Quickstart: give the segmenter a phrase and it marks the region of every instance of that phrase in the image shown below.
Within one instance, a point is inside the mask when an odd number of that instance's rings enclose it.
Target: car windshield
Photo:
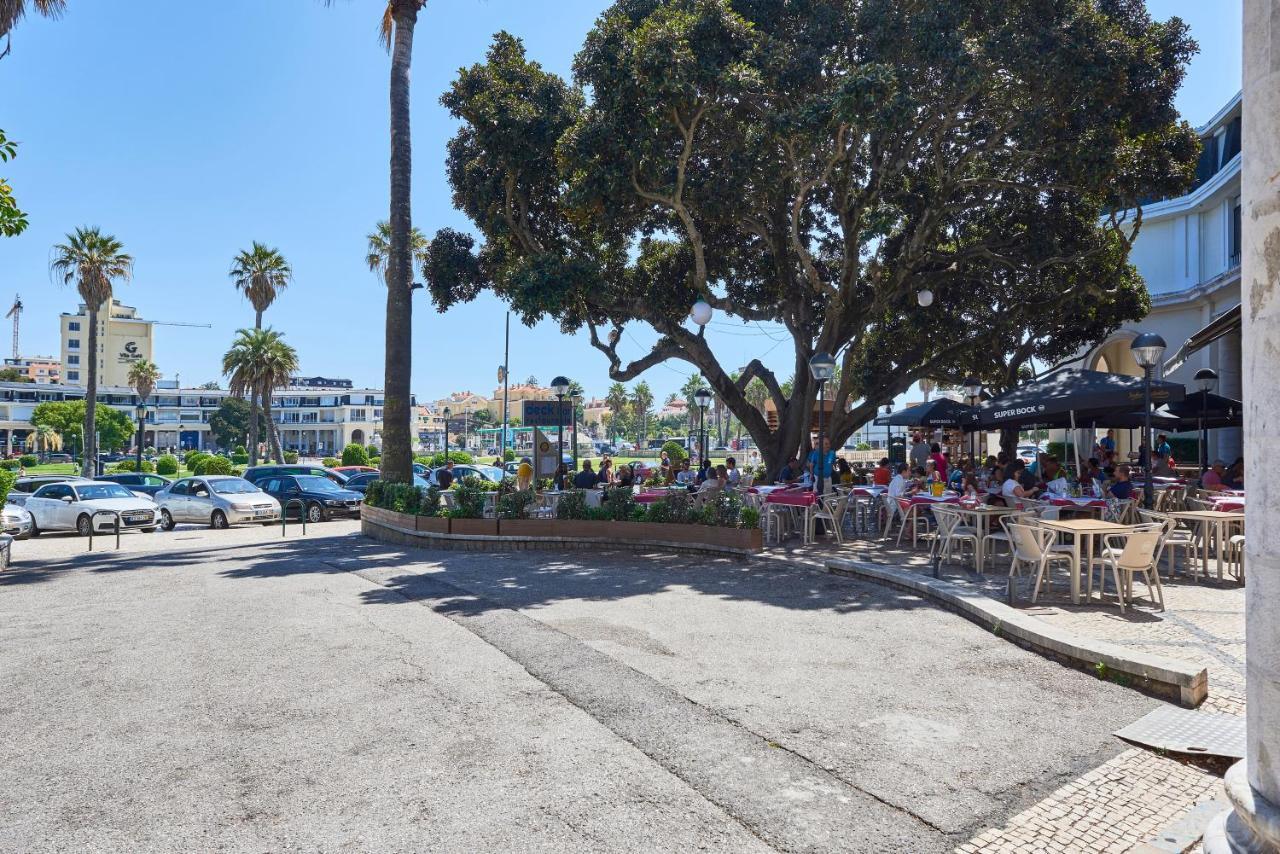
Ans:
[[[493,466],[483,465],[478,465],[474,467],[481,476],[494,481],[502,481],[506,473],[501,469]]]
[[[300,475],[296,477],[297,483],[303,490],[321,492],[337,492],[341,488],[325,477],[308,475]]]
[[[214,480],[209,482],[214,492],[220,494],[242,494],[258,492],[258,488],[253,484],[248,481],[241,478],[229,478],[224,480]]]
[[[108,499],[129,498],[135,497],[130,491],[121,485],[112,483],[98,483],[85,485],[76,487],[76,491],[81,501]]]

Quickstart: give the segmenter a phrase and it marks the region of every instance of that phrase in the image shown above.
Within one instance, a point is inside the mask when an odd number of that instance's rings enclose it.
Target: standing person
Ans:
[[[810,452],[806,468],[813,476],[815,480],[821,475],[827,485],[831,485],[831,478],[834,468],[836,456],[830,445],[830,438],[823,436],[821,455],[817,449]]]
[[[562,491],[566,488],[569,473],[566,465],[561,461],[556,470],[553,479],[553,483],[556,490]]]
[[[1172,448],[1170,443],[1166,434],[1159,434],[1157,440],[1156,451],[1157,457],[1167,460],[1172,456]]]
[[[930,456],[931,452],[931,447],[924,440],[920,432],[913,433],[913,442],[910,451],[910,461],[912,468],[923,468]]]
[[[949,461],[942,451],[939,443],[933,443],[930,447],[930,455],[929,459],[933,461],[937,472],[942,480],[946,480],[948,475]]]
[[[1114,455],[1116,448],[1115,433],[1114,429],[1108,429],[1103,437],[1098,441],[1098,445],[1104,455]]]

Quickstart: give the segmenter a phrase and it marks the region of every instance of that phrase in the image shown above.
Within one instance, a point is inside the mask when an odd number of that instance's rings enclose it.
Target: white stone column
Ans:
[[[1280,0],[1245,0],[1243,31],[1244,58],[1242,216],[1243,255],[1242,272],[1243,324],[1242,360],[1246,473],[1250,498],[1246,513],[1246,567],[1247,757],[1227,772],[1226,785],[1234,809],[1215,820],[1205,835],[1206,852],[1280,851],[1280,487],[1272,478],[1267,454],[1274,446],[1274,430],[1280,422],[1280,184]]]

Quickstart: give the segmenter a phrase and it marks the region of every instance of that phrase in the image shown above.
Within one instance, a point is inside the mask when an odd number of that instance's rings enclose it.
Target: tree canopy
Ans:
[[[944,376],[974,361],[1008,362],[1028,340],[1038,358],[1082,305],[1105,327],[1141,309],[1141,285],[1126,256],[1141,222],[1140,199],[1180,194],[1192,179],[1199,139],[1177,115],[1172,100],[1195,48],[1181,20],[1153,21],[1140,0],[920,0],[618,0],[600,17],[574,62],[572,83],[528,60],[520,40],[499,32],[484,63],[464,69],[441,101],[462,124],[448,147],[447,171],[457,204],[484,239],[447,229],[436,233],[423,266],[435,302],[443,309],[490,288],[530,324],[549,315],[567,332],[585,331],[607,360],[611,379],[625,382],[669,358],[693,364],[752,436],[772,468],[806,441],[816,388],[806,365],[816,351],[837,354],[840,370],[831,429],[837,443],[920,378]],[[720,364],[701,330],[685,320],[699,298],[732,320],[782,323],[794,339],[791,392],[757,359],[736,374]],[[650,352],[625,360],[618,348],[629,323],[646,323],[660,336]],[[774,429],[745,391],[759,379],[779,414]],[[917,293],[932,291],[932,307],[918,308]]]
[[[83,428],[86,404],[84,400],[49,401],[38,404],[33,411],[30,422],[36,427],[48,426],[61,436],[64,442],[74,439],[83,446]],[[96,409],[95,428],[100,437],[100,448],[111,451],[122,449],[131,443],[136,434],[136,425],[130,415],[113,408],[104,406]]]

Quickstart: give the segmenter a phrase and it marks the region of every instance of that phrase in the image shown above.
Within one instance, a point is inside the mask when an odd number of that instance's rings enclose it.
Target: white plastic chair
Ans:
[[[1090,569],[1085,599],[1091,598],[1094,566],[1101,566],[1104,571],[1100,581],[1100,595],[1105,595],[1105,569],[1110,568],[1116,588],[1120,612],[1124,613],[1126,599],[1132,601],[1132,587],[1134,576],[1141,573],[1148,588],[1148,594],[1154,604],[1158,601],[1160,610],[1164,610],[1163,592],[1157,568],[1163,526],[1144,526],[1133,531],[1108,535],[1103,538],[1105,546],[1101,555],[1095,558]]]
[[[1199,568],[1192,559],[1197,548],[1197,541],[1193,531],[1182,525],[1174,517],[1153,511],[1139,510],[1138,514],[1143,523],[1151,525],[1158,525],[1162,527],[1161,553],[1167,552],[1168,577],[1173,577],[1176,571],[1175,561],[1177,549],[1183,549],[1188,566],[1192,568],[1193,577],[1198,576]]]
[[[1010,523],[1007,527],[1011,540],[1013,555],[1010,571],[1011,577],[1019,574],[1020,566],[1024,563],[1034,566],[1036,574],[1031,600],[1033,604],[1037,601],[1041,584],[1046,578],[1050,565],[1056,562],[1065,561],[1070,568],[1075,562],[1070,547],[1054,544],[1055,534],[1052,530],[1035,525],[1019,523]]]
[[[808,541],[813,542],[816,537],[816,524],[819,519],[826,521],[832,530],[838,544],[843,544],[843,535],[842,528],[849,498],[847,493],[827,493],[820,497],[812,512],[808,517],[809,530]]]
[[[937,526],[931,553],[939,559],[950,562],[953,547],[958,547],[962,558],[966,542],[976,555],[978,540],[976,528],[962,524],[962,516],[955,508],[944,504],[938,504],[933,507],[933,513]]]

